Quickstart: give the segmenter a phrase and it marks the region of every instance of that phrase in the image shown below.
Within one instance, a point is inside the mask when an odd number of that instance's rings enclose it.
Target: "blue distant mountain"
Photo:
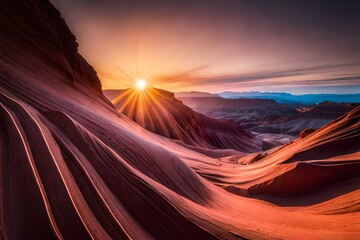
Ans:
[[[309,104],[311,105],[327,101],[337,103],[360,103],[360,94],[316,94],[294,95],[289,93],[283,92],[260,92],[256,91],[246,92],[239,92],[226,91],[217,94],[224,98],[249,98],[268,99],[272,99],[279,103],[286,104],[292,104],[296,103]]]

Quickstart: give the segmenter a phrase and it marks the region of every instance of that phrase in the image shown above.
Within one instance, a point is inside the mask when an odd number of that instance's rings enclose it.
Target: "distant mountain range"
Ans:
[[[272,99],[279,103],[286,104],[290,104],[299,103],[308,104],[312,105],[328,101],[336,103],[360,103],[360,94],[316,94],[294,95],[289,93],[283,92],[260,92],[256,91],[246,92],[238,92],[226,91],[216,94],[224,98],[249,98],[268,99]]]

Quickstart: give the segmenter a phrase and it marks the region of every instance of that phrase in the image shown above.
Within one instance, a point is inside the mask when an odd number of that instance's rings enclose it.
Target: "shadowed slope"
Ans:
[[[185,143],[191,145],[210,148],[233,149],[243,152],[252,152],[261,150],[262,142],[249,133],[243,130],[235,124],[229,121],[222,121],[207,117],[194,111],[175,98],[173,93],[158,89],[152,88],[141,90],[134,89],[122,90],[115,90],[105,91],[105,94],[112,102],[119,111],[145,128],[153,132],[166,137],[180,140]]]

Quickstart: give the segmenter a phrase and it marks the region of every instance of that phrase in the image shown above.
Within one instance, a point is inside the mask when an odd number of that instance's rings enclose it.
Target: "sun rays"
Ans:
[[[168,99],[156,89],[147,86],[141,90],[136,87],[125,90],[111,101],[118,109],[118,111],[124,114],[136,122],[143,127],[155,131],[155,128],[160,128],[159,132],[160,131],[167,131],[166,124],[158,121],[160,117],[166,115],[166,110],[163,105]]]

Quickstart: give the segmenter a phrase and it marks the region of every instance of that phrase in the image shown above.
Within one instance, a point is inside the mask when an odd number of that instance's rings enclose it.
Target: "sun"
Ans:
[[[142,79],[140,79],[136,81],[135,85],[137,89],[142,90],[145,88],[146,88],[147,84],[148,84],[146,80]]]

